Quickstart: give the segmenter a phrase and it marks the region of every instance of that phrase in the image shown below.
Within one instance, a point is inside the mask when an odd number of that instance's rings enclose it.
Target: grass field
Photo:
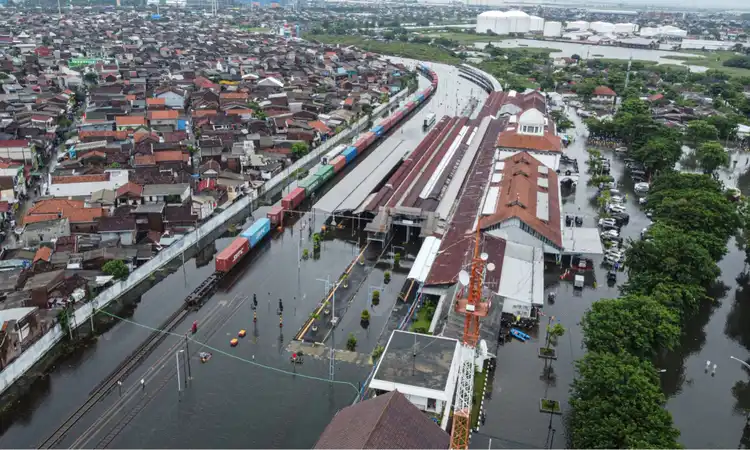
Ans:
[[[428,316],[428,312],[426,307],[422,307],[417,313],[417,318],[412,324],[409,331],[413,331],[418,328],[422,328],[428,330],[431,324],[432,317]]]
[[[304,39],[313,40],[328,44],[353,45],[365,50],[386,55],[397,56],[419,60],[450,64],[456,64],[461,62],[460,58],[456,57],[451,53],[438,47],[422,44],[403,42],[383,42],[360,36],[342,35],[306,35]]]
[[[681,61],[690,65],[700,66],[722,71],[732,76],[750,76],[750,69],[723,66],[723,62],[735,56],[734,52],[728,51],[705,52],[698,50],[685,50],[685,52],[703,55],[701,56],[687,56],[673,55],[663,56],[663,58]]]

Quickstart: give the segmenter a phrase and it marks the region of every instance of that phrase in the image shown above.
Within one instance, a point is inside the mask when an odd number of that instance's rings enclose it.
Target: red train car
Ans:
[[[293,190],[286,196],[282,199],[281,204],[285,210],[290,211],[296,209],[299,205],[305,198],[305,189],[297,187]]]
[[[250,248],[249,241],[245,238],[239,235],[233,242],[216,256],[216,271],[227,273],[249,252]]]
[[[272,208],[267,214],[267,218],[271,221],[272,226],[277,226],[281,224],[283,219],[284,207],[277,205]]]

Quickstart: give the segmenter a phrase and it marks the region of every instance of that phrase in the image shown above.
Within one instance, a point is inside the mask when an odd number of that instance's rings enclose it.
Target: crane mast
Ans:
[[[477,220],[474,252],[471,264],[471,269],[467,287],[467,297],[458,299],[456,305],[456,312],[465,315],[463,336],[460,351],[460,366],[451,437],[451,449],[468,449],[471,425],[470,421],[472,393],[474,379],[475,349],[479,339],[479,319],[488,315],[488,303],[482,301],[482,295],[487,256],[486,254],[480,254],[480,231],[479,222]]]

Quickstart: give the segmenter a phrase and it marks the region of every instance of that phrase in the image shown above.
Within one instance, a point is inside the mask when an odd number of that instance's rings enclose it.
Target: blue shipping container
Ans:
[[[267,218],[262,218],[257,220],[246,230],[241,233],[241,236],[248,240],[251,248],[255,247],[270,231],[270,220]]]
[[[424,94],[418,94],[417,97],[419,100],[419,101],[423,101],[424,99]]]
[[[348,146],[342,153],[342,154],[346,159],[347,164],[349,163],[356,157],[357,153],[356,148],[352,146]]]
[[[383,132],[383,126],[379,125],[375,127],[371,130],[371,131],[377,135],[378,137],[382,136]]]

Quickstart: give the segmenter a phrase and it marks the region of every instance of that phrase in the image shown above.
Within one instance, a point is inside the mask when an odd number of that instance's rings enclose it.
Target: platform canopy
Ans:
[[[441,240],[432,236],[428,236],[424,241],[409,273],[407,279],[412,279],[420,283],[424,283],[434,262],[441,244]]]
[[[575,227],[563,227],[563,242],[564,254],[579,254],[600,255],[604,253],[600,237],[600,232],[598,228]]]

